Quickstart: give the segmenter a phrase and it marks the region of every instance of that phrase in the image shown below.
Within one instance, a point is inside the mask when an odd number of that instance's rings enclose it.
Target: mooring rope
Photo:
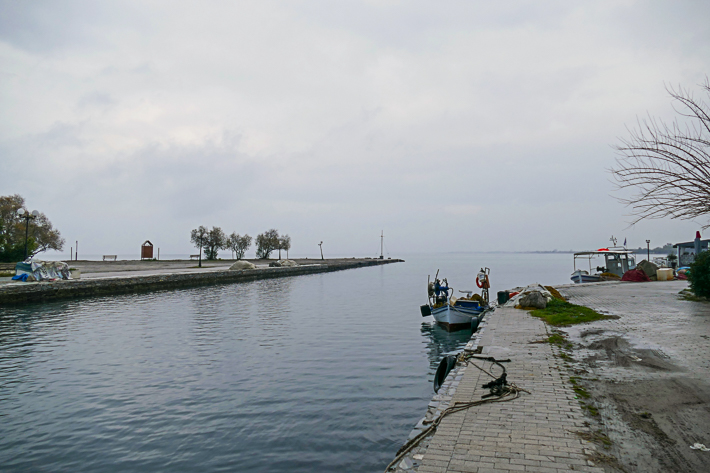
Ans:
[[[506,378],[506,371],[504,366],[492,358],[487,360],[499,365],[503,368],[503,375],[497,378],[489,372],[471,361],[472,355],[459,354],[459,361],[472,365],[492,377],[494,381],[483,386],[486,387],[490,386],[491,393],[480,400],[469,402],[455,402],[454,405],[444,410],[439,417],[430,422],[432,424],[407,442],[399,449],[395,458],[385,469],[385,473],[389,472],[397,462],[398,462],[409,452],[414,448],[426,437],[435,431],[443,419],[447,415],[465,410],[469,408],[491,402],[506,402],[514,400],[520,397],[521,392],[531,393],[513,383],[507,383]],[[428,423],[426,420],[422,423]]]

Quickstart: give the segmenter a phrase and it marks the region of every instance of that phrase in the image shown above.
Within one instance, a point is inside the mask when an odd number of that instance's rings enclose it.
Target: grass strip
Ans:
[[[539,309],[531,311],[531,315],[541,318],[550,325],[555,326],[566,326],[606,319],[611,317],[599,313],[587,307],[572,304],[566,301],[554,298],[548,302],[546,309]]]

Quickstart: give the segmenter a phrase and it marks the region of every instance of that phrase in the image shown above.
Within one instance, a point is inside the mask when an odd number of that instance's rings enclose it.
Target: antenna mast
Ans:
[[[381,252],[380,259],[383,259],[383,238],[384,238],[383,234],[383,230],[382,229],[381,236]]]

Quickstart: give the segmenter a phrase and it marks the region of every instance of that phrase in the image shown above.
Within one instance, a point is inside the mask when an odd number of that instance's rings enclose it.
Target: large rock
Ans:
[[[525,309],[526,308],[545,309],[547,304],[547,298],[539,291],[532,291],[523,295],[519,300],[520,307]]]
[[[229,270],[251,270],[256,269],[256,265],[252,263],[247,261],[240,260],[235,262],[232,266],[230,266]]]
[[[283,260],[278,260],[269,264],[270,267],[291,267],[296,266],[299,264],[298,263],[292,260],[285,259]]]
[[[650,280],[656,280],[658,267],[657,265],[653,263],[646,260],[642,260],[639,264],[638,262],[636,269],[643,271]]]

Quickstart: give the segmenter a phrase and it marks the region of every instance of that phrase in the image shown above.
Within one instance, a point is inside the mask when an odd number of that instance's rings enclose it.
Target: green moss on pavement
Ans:
[[[599,313],[589,308],[573,304],[557,299],[553,299],[547,303],[546,309],[539,309],[531,311],[531,315],[541,318],[550,325],[557,326],[567,326],[580,323],[586,323],[609,318],[608,316]]]

